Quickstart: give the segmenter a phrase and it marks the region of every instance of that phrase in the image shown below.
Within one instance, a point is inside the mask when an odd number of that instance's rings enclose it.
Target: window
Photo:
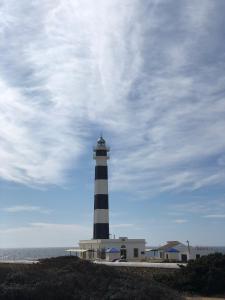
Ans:
[[[199,259],[200,258],[200,254],[196,254],[196,259]]]
[[[126,259],[127,257],[127,250],[125,249],[120,249],[120,255],[122,259]]]
[[[134,257],[138,257],[138,248],[134,248]]]

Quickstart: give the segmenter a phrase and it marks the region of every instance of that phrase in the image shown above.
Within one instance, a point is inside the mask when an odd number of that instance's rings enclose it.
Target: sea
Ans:
[[[47,248],[0,248],[0,262],[9,261],[34,261],[43,258],[47,258],[61,256],[69,255],[71,254],[65,250],[72,248],[77,248],[75,247],[49,247]]]

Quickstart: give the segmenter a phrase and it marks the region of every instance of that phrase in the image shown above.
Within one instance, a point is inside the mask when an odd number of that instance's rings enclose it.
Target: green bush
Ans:
[[[225,293],[225,255],[218,253],[207,255],[195,260],[189,261],[186,267],[181,266],[179,272],[175,272],[170,274],[156,274],[154,277],[155,280],[180,291],[186,291],[200,294],[205,295],[212,295],[221,294]]]
[[[204,256],[194,261],[190,261],[186,267],[181,269],[184,284],[189,288],[193,289],[192,290],[200,293],[209,295],[223,293],[225,292],[225,255],[219,254],[221,253],[218,253]]]

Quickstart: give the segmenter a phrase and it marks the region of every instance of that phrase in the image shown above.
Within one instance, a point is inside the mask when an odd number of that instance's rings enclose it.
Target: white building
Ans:
[[[219,247],[195,247],[186,245],[178,241],[168,241],[166,244],[158,248],[148,249],[146,251],[146,258],[151,259],[165,260],[174,261],[181,261],[185,262],[192,259],[194,260],[206,255],[212,254],[217,252],[224,253],[223,249]]]
[[[126,260],[133,261],[139,261],[145,259],[145,239],[129,239],[126,237],[121,237],[117,239],[104,239],[82,240],[79,243],[80,248],[82,251],[80,257],[84,259],[92,259],[90,260],[102,259],[110,261],[121,258]]]

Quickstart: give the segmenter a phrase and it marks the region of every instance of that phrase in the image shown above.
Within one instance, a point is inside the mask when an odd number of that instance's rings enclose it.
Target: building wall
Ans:
[[[145,256],[147,260],[158,259],[160,259],[160,255],[158,250],[150,249],[146,249],[145,252]]]
[[[217,247],[191,247],[190,250],[190,259],[196,259],[196,255],[197,256],[199,255],[200,257],[203,256],[215,253],[217,252],[225,254],[225,252],[223,248]]]
[[[166,251],[165,255],[165,259],[167,259],[171,260],[176,261],[180,260],[180,255],[179,254],[181,253],[167,253]]]
[[[120,238],[122,239],[96,240],[92,240],[80,241],[80,249],[93,250],[94,250],[94,259],[96,259],[101,249],[113,248],[122,249],[126,249],[127,259],[127,260],[132,261],[139,261],[145,258],[145,240],[143,239],[134,239]],[[138,257],[134,257],[134,248],[138,249]]]
[[[120,257],[120,253],[106,253],[106,260],[109,261],[113,261],[115,259],[119,259]]]

